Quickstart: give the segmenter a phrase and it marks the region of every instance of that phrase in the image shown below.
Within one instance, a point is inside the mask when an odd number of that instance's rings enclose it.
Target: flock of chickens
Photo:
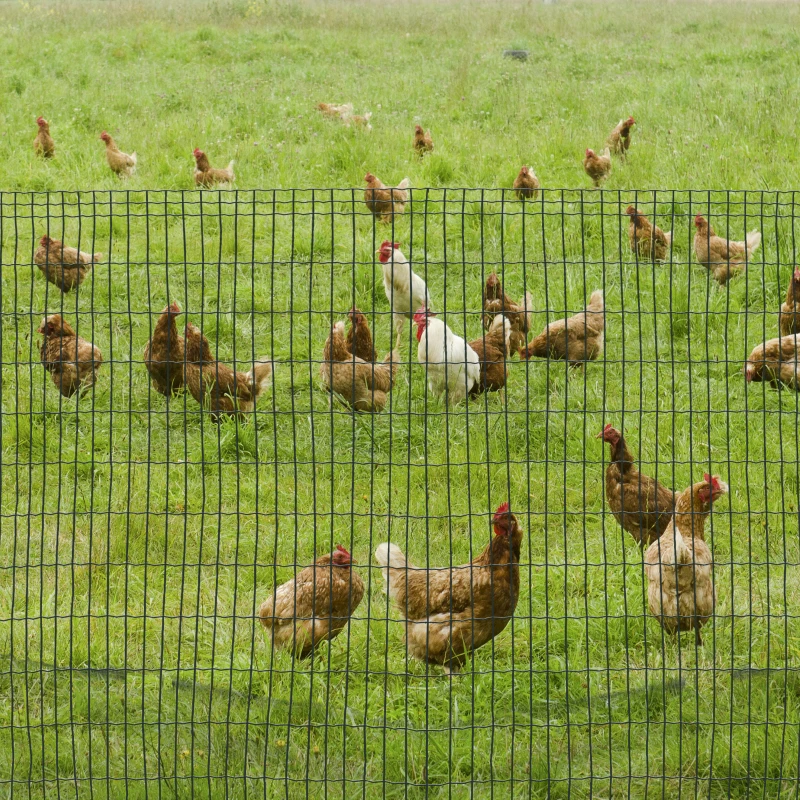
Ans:
[[[603,292],[593,291],[583,312],[552,322],[528,342],[534,305],[530,292],[516,302],[505,293],[499,275],[489,275],[483,293],[483,335],[469,343],[438,318],[428,285],[414,270],[397,243],[386,240],[377,252],[395,332],[394,349],[379,360],[365,315],[356,307],[349,312],[349,331],[342,320],[335,322],[325,343],[320,370],[321,382],[332,398],[359,412],[380,412],[385,406],[399,371],[402,334],[406,319],[415,326],[418,362],[425,367],[428,390],[451,406],[483,393],[505,390],[511,356],[560,360],[580,369],[603,353],[605,324]],[[698,645],[702,644],[701,627],[713,616],[716,598],[712,575],[712,554],[704,540],[704,524],[715,503],[729,488],[716,474],[677,492],[640,473],[621,433],[608,424],[598,436],[612,449],[605,480],[607,503],[617,521],[646,551],[644,559],[649,609],[668,632],[693,631]],[[512,620],[519,594],[519,567],[523,535],[519,521],[505,502],[492,517],[493,536],[484,551],[468,565],[444,569],[412,567],[396,544],[379,544],[374,556],[383,570],[387,593],[405,621],[408,654],[427,663],[440,665],[448,672],[457,671],[472,652],[493,639]],[[184,389],[216,419],[250,412],[271,381],[272,362],[258,360],[246,374],[216,360],[209,343],[198,327],[189,322],[180,336],[176,321],[182,310],[173,301],[161,314],[142,355],[154,389],[168,398]],[[273,591],[258,613],[275,644],[290,649],[296,657],[310,656],[321,642],[335,638],[347,625],[364,594],[364,585],[347,550],[340,546]],[[64,397],[86,393],[94,384],[103,359],[98,347],[80,337],[62,316],[54,313],[42,322],[41,362]],[[781,336],[755,347],[745,365],[745,379],[800,389],[800,271],[794,272],[780,315]],[[717,236],[702,215],[695,218],[694,253],[721,285],[744,270],[762,238],[755,230],[741,242],[731,242]],[[78,288],[102,254],[86,254],[44,235],[33,258],[48,280],[65,293]],[[630,248],[642,259],[667,260],[673,239],[633,206],[628,206]],[[364,200],[373,216],[390,224],[408,202],[409,179],[389,188],[368,172]],[[616,125],[601,156],[587,149],[583,167],[596,186],[610,173],[613,153],[625,159],[634,123],[632,116]],[[194,150],[198,186],[224,185],[233,182],[233,161],[226,170],[212,169],[202,150]],[[120,177],[132,174],[137,154],[123,154],[105,131],[107,163]],[[523,166],[513,185],[519,201],[536,199],[540,186],[532,168]],[[321,113],[369,129],[369,115],[354,115],[352,106],[319,105]],[[51,158],[55,149],[47,121],[40,117],[35,147],[38,154]],[[431,134],[417,125],[413,146],[422,157],[433,149]]]

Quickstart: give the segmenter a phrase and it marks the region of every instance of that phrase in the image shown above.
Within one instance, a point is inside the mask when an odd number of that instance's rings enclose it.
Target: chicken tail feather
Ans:
[[[235,160],[231,160],[227,166],[227,170],[230,174],[230,180],[233,181],[235,180],[235,176],[234,169]]]
[[[672,231],[664,233],[665,240],[668,247],[671,246],[672,242]]]
[[[758,231],[752,231],[746,235],[746,247],[748,256],[751,256],[760,245],[761,241],[761,233]]]
[[[409,189],[411,185],[410,183],[410,179],[407,177],[400,182],[396,188],[403,190]]]
[[[247,377],[253,388],[254,399],[256,399],[268,388],[272,374],[273,368],[271,361],[261,361],[255,363],[252,370],[247,373]]]

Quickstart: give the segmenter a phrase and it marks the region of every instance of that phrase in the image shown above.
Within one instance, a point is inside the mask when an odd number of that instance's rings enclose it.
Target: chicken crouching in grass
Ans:
[[[98,371],[103,360],[100,350],[91,343],[78,336],[72,327],[58,313],[44,319],[38,330],[44,338],[40,348],[41,363],[50,375],[53,383],[63,396],[69,398],[79,391],[83,397],[95,385]]]
[[[772,387],[777,389],[785,386],[800,392],[800,336],[791,335],[769,340],[755,347],[751,353],[744,367],[745,380],[749,383],[768,382]]]
[[[275,647],[290,650],[297,659],[311,657],[322,642],[334,640],[348,624],[353,613],[364,596],[364,581],[354,569],[351,555],[343,546],[337,545],[334,551],[317,559],[314,563],[301,571],[291,580],[278,587],[260,607],[258,614],[261,623],[268,632]]]
[[[75,248],[64,246],[62,242],[45,235],[41,237],[39,246],[34,255],[34,261],[43,273],[48,281],[65,293],[81,285],[94,264],[99,262],[102,258],[102,253],[91,254],[80,251]]]
[[[471,653],[489,642],[506,628],[513,616],[518,601],[520,584],[519,568],[523,531],[515,515],[510,512],[508,502],[497,508],[492,521],[493,536],[483,552],[469,564],[452,568],[418,568],[409,563],[400,548],[391,543],[381,543],[374,555],[383,572],[386,588],[390,600],[405,621],[406,643],[409,655],[426,663],[442,666],[446,673],[457,672],[464,664]]]
[[[227,186],[231,184],[235,181],[235,177],[233,169],[234,165],[234,160],[230,161],[225,169],[215,168],[211,167],[209,160],[205,152],[196,147],[193,153],[196,164],[194,174],[194,179],[195,185],[205,188],[210,188],[216,186]]]

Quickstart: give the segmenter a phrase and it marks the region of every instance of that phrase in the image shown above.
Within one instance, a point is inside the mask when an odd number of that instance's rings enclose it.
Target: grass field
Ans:
[[[744,383],[741,363],[754,345],[777,334],[777,311],[797,256],[795,119],[800,93],[800,6],[787,3],[630,4],[448,3],[251,2],[194,4],[0,3],[2,118],[0,197],[2,452],[0,513],[0,796],[7,797],[743,797],[797,797],[800,750],[798,463],[797,394]],[[533,291],[538,329],[602,286],[607,306],[605,359],[569,377],[561,364],[512,362],[507,405],[492,395],[450,411],[429,394],[407,327],[400,380],[385,414],[357,417],[329,404],[317,377],[328,326],[355,302],[369,314],[381,355],[389,345],[390,322],[373,249],[389,236],[402,242],[456,333],[479,336],[481,286],[492,269],[502,273],[511,296]],[[622,427],[644,470],[681,489],[711,469],[730,483],[731,493],[714,513],[709,533],[720,600],[702,649],[676,644],[647,616],[641,553],[604,510],[604,456],[595,435],[607,421]],[[521,594],[514,623],[452,681],[405,658],[401,625],[387,607],[371,553],[390,536],[419,564],[464,563],[487,542],[489,512],[508,498],[525,525]],[[230,362],[274,357],[275,383],[251,420],[214,425],[188,397],[167,401],[150,390],[141,352],[167,299],[177,300]],[[252,617],[271,587],[338,541],[351,548],[369,588],[349,630],[309,664],[272,649]],[[46,231],[109,255],[62,308],[106,359],[93,397],[62,402],[39,364],[36,329],[45,310],[61,310],[62,300],[31,263],[35,242]],[[765,239],[746,275],[722,291],[691,258],[692,216],[700,211],[735,239],[758,227]],[[629,162],[615,167],[604,193],[588,191],[580,157],[628,113],[638,120]],[[669,264],[639,264],[628,248],[624,207],[634,199],[676,235]],[[366,215],[358,188],[367,169],[391,183],[407,175],[418,190],[394,232]],[[220,165],[237,159],[237,193],[190,192],[194,146]],[[140,159],[138,173],[124,185],[108,172],[98,135],[105,128]],[[323,120],[313,108],[320,101],[347,101],[374,113],[370,135]],[[526,162],[551,191],[525,209],[502,192]],[[51,164],[32,157],[36,115],[48,117],[58,151]],[[409,146],[416,121],[432,129],[437,151],[420,163]],[[502,59],[507,46],[531,50],[526,65]]]

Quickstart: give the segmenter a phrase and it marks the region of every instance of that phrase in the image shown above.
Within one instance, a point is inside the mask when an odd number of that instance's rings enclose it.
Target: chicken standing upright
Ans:
[[[746,382],[769,382],[772,387],[777,389],[784,385],[790,388],[800,391],[800,336],[790,335],[769,340],[755,347],[749,357],[744,369]]]
[[[604,310],[603,293],[597,289],[591,296],[586,310],[565,319],[552,322],[524,348],[519,351],[520,358],[525,359],[535,357],[569,361],[571,366],[580,366],[591,360],[596,360],[603,351],[604,339]]]
[[[208,340],[195,325],[188,323],[185,328],[186,362],[184,368],[184,382],[195,400],[203,407],[208,407],[214,421],[219,421],[223,415],[240,416],[253,410],[259,397],[269,386],[273,368],[271,362],[263,360],[254,363],[253,368],[247,373],[239,372],[213,358]]]
[[[47,280],[56,286],[65,293],[81,285],[93,265],[102,259],[102,253],[91,254],[80,251],[75,248],[64,246],[62,242],[45,235],[41,237],[39,246],[34,255],[34,261],[44,274]]]
[[[532,295],[529,291],[525,293],[523,300],[518,303],[514,301],[505,294],[501,280],[497,273],[491,273],[487,279],[483,295],[483,326],[488,330],[497,314],[503,314],[511,324],[511,335],[509,341],[509,353],[517,353],[521,347],[525,347],[533,315],[533,300]]]
[[[40,350],[41,363],[50,374],[53,383],[63,396],[71,398],[78,390],[83,397],[96,382],[97,373],[103,361],[101,351],[91,343],[78,336],[72,327],[58,313],[44,319],[38,330],[44,337]]]
[[[505,629],[512,618],[518,601],[520,584],[519,567],[523,531],[515,515],[510,512],[508,502],[497,508],[492,521],[494,536],[481,554],[469,564],[451,568],[416,568],[409,564],[401,550],[394,544],[384,542],[378,546],[375,556],[383,571],[389,597],[404,618],[408,653],[425,663],[442,665],[446,673],[458,672],[470,654],[491,640]]]
[[[528,199],[536,199],[539,193],[540,183],[532,168],[528,166],[522,166],[517,176],[514,181],[513,186],[517,199],[521,201]]]
[[[416,309],[423,307],[431,309],[430,295],[425,281],[413,271],[410,264],[400,249],[398,243],[383,241],[378,252],[382,268],[385,293],[391,307],[396,335],[395,348],[399,348],[405,318],[412,319]]]
[[[629,228],[629,237],[631,248],[641,259],[664,261],[668,258],[672,239],[672,233],[665,233],[658,227],[653,225],[650,220],[633,206],[629,205],[626,210],[626,214],[630,217]]]
[[[50,132],[49,123],[41,116],[37,118],[38,131],[33,143],[34,152],[38,155],[48,159],[55,155],[55,144]]]
[[[430,132],[431,131],[424,131],[421,125],[416,125],[415,130],[413,146],[418,155],[422,157],[427,153],[433,152],[434,146]]]
[[[630,146],[630,138],[631,130],[636,121],[631,117],[621,120],[612,131],[607,140],[606,144],[611,153],[619,155],[624,159]]]
[[[699,262],[709,270],[714,278],[720,285],[724,285],[731,279],[744,271],[748,262],[761,243],[761,235],[759,231],[752,231],[747,234],[745,242],[735,242],[726,240],[716,235],[713,229],[699,213],[695,218],[696,231],[693,244],[696,257]]]
[[[104,130],[99,137],[106,145],[106,156],[109,167],[118,177],[129,177],[134,173],[137,162],[137,156],[135,152],[129,155],[121,151],[116,144],[113,138]]]
[[[482,371],[480,357],[463,338],[457,335],[429,309],[420,308],[414,316],[414,322],[417,326],[418,349],[417,354],[419,363],[425,366],[429,390],[436,396],[443,396],[449,405],[457,405],[480,384]]]
[[[260,607],[258,614],[262,625],[267,629],[275,646],[291,650],[296,658],[305,658],[312,655],[323,641],[332,641],[346,627],[364,595],[364,583],[359,574],[352,569],[353,562],[350,553],[338,544],[333,552],[323,556],[297,574],[294,578],[278,587]]]
[[[357,411],[372,412],[380,412],[384,407],[394,383],[399,364],[399,354],[395,351],[390,352],[383,362],[368,362],[350,353],[347,347],[344,332],[344,322],[340,322],[334,324],[324,347],[323,358],[320,368],[321,379],[326,390],[336,395],[349,407]]]
[[[705,474],[704,480],[689,487],[677,496],[674,517],[662,536],[650,545],[644,557],[645,571],[648,582],[648,605],[651,613],[658,619],[665,630],[671,633],[694,630],[696,645],[702,645],[701,628],[713,615],[716,598],[716,589],[713,582],[713,561],[711,552],[705,541],[704,525],[715,501],[728,492],[728,486],[718,477]]]
[[[374,216],[385,222],[392,222],[394,215],[402,215],[408,200],[408,194],[407,190],[410,186],[410,179],[404,178],[396,188],[386,187],[373,173],[367,173],[364,179],[367,185],[364,195],[365,203]]]
[[[608,505],[613,515],[622,528],[630,533],[640,546],[651,543],[661,536],[671,522],[675,503],[675,493],[654,479],[641,474],[636,467],[632,456],[621,433],[608,424],[597,437],[611,445],[611,459],[606,470],[605,488]]]
[[[184,365],[186,353],[185,340],[178,333],[176,319],[182,312],[177,303],[173,302],[165,308],[159,317],[150,340],[145,347],[143,355],[145,365],[151,378],[153,389],[169,398],[184,387]]]
[[[475,397],[484,392],[499,391],[506,387],[507,375],[507,362],[509,358],[509,344],[511,336],[511,322],[500,313],[494,319],[488,331],[484,332],[483,336],[469,343],[469,347],[478,355],[480,367],[480,377],[470,391],[470,397]]]
[[[592,180],[594,187],[599,187],[602,181],[606,180],[611,172],[612,166],[611,158],[608,146],[599,157],[592,149],[586,149],[583,164],[585,172]]]
[[[366,317],[358,308],[353,307],[348,314],[351,324],[346,341],[347,348],[350,353],[366,362],[377,362],[378,360],[371,333]]]
[[[780,328],[781,336],[785,337],[794,334],[800,334],[800,268],[796,267],[793,272],[792,278],[787,289],[786,301],[782,304],[780,314]]]
[[[194,174],[194,179],[195,185],[207,188],[217,185],[229,185],[235,181],[235,177],[233,169],[234,165],[234,160],[230,161],[226,169],[212,168],[205,152],[196,147],[193,152],[196,163]]]

